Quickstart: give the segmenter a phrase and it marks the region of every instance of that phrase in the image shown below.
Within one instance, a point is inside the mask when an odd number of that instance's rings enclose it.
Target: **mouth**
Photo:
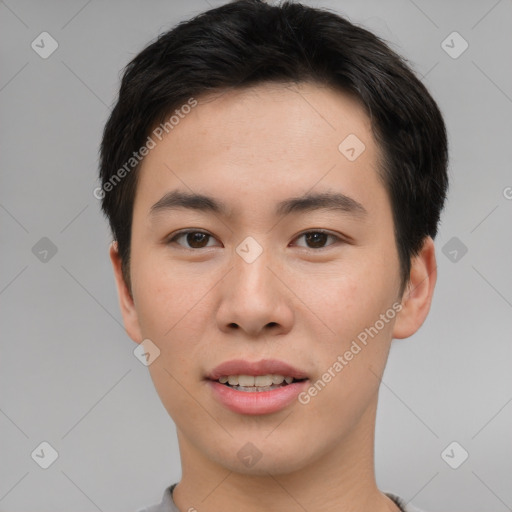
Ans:
[[[238,359],[224,362],[213,369],[206,377],[209,380],[217,381],[223,384],[233,387],[259,387],[280,386],[290,384],[296,381],[306,380],[308,376],[306,372],[280,360],[272,359],[262,360],[254,362]]]
[[[252,362],[241,360],[232,360],[221,364],[214,369],[206,377],[213,395],[222,405],[239,414],[260,415],[276,412],[292,404],[297,398],[298,394],[307,387],[308,376],[305,372],[281,361],[275,360],[263,360],[256,362]]]

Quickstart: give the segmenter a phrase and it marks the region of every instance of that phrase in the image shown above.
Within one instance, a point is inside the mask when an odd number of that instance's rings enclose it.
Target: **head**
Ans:
[[[376,36],[336,14],[290,2],[274,7],[257,0],[240,0],[206,12],[161,35],[130,62],[124,72],[119,97],[103,132],[100,169],[102,187],[95,192],[109,221],[115,242],[110,250],[127,333],[136,343],[149,338],[162,354],[149,368],[161,399],[189,444],[215,462],[241,470],[236,452],[249,438],[275,457],[268,467],[280,472],[296,469],[331,449],[332,445],[349,435],[373,406],[392,338],[408,337],[421,326],[428,312],[435,282],[434,242],[447,188],[447,142],[444,121],[434,100],[403,59]],[[314,399],[292,404],[300,430],[285,424],[271,437],[266,437],[283,412],[248,415],[227,410],[212,398],[208,378],[214,366],[229,359],[280,359],[304,370],[311,385],[331,369],[329,383]],[[338,356],[351,350],[353,355],[338,373],[333,367]],[[332,411],[335,403],[344,403],[344,413]],[[295,449],[314,436],[306,449]]]

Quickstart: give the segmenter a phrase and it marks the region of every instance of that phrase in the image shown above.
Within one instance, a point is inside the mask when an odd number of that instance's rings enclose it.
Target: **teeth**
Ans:
[[[282,383],[285,379],[286,378],[280,375],[274,375],[276,374],[272,375],[272,383],[277,385]]]
[[[253,387],[253,386],[260,387],[264,387],[274,385],[279,385],[285,382],[290,385],[293,381],[293,377],[274,374],[269,374],[265,375],[256,376],[242,375],[238,375],[222,376],[218,381],[223,384],[228,383],[232,386]]]
[[[238,391],[249,392],[256,392],[269,391],[280,388],[282,386],[277,385],[273,385],[271,386],[259,387],[255,386],[251,387],[247,387],[237,386],[232,389],[234,389]]]
[[[255,381],[255,377],[253,376],[243,375],[239,375],[238,378],[238,385],[241,386],[245,387],[254,386]]]
[[[254,385],[257,386],[262,387],[271,386],[273,383],[273,376],[271,375],[264,375],[260,376],[256,376],[254,379]]]

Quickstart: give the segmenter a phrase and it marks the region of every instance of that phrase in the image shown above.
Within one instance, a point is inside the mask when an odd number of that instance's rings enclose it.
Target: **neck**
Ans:
[[[282,473],[269,471],[264,475],[256,475],[236,473],[216,463],[197,450],[181,431],[177,429],[182,465],[182,479],[174,489],[173,498],[180,511],[196,510],[200,512],[212,512],[218,510],[233,512],[241,510],[248,512],[306,511],[325,512],[359,512],[367,509],[376,512],[398,512],[398,507],[377,488],[374,471],[374,431],[377,403],[376,398],[352,430],[335,446],[330,446],[326,453],[320,454],[315,461],[290,472]]]

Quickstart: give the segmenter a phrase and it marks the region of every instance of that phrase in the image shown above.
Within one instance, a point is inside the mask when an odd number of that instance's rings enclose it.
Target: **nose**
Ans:
[[[232,333],[237,330],[242,331],[248,336],[255,337],[272,334],[285,334],[291,330],[294,318],[291,295],[288,288],[283,283],[278,264],[268,256],[268,251],[264,251],[255,261],[247,262],[235,252],[233,256],[233,268],[222,281],[220,290],[221,297],[216,316],[218,326],[223,332]]]

